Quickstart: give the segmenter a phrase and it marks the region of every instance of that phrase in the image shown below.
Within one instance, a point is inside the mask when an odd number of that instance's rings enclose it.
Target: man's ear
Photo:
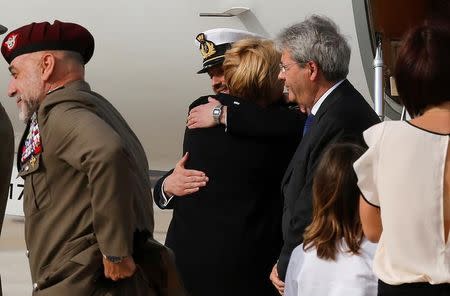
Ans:
[[[55,67],[55,63],[56,61],[55,56],[50,53],[46,53],[42,56],[41,63],[41,68],[42,80],[44,81],[48,81],[54,71]]]
[[[307,61],[307,66],[309,70],[310,78],[311,81],[314,81],[318,79],[319,75],[319,67],[317,63],[313,61],[309,61],[308,63]]]

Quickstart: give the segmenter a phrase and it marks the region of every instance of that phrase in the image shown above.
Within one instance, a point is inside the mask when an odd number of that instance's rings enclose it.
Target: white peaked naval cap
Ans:
[[[203,68],[196,73],[205,73],[209,68],[219,64],[223,63],[225,51],[231,47],[233,42],[239,41],[240,39],[255,38],[264,39],[264,37],[260,35],[248,31],[226,28],[215,28],[200,33],[195,37],[196,45],[198,46],[203,58]]]

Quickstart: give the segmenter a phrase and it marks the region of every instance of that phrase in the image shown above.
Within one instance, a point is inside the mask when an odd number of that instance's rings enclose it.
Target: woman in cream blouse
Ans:
[[[376,125],[364,132],[364,137],[369,149],[354,165],[362,195],[360,202],[360,213],[364,234],[373,242],[379,241],[373,264],[375,273],[379,279],[378,295],[450,295],[450,245],[449,240],[450,218],[450,154],[449,150],[450,120],[450,23],[429,21],[407,33],[397,61],[395,75],[399,92],[403,103],[413,118],[410,122],[389,121]]]

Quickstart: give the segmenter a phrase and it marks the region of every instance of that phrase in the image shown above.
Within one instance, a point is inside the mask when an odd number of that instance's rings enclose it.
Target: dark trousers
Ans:
[[[447,283],[434,285],[427,283],[409,283],[398,285],[391,285],[387,284],[380,280],[378,282],[378,296],[450,296],[450,284]]]

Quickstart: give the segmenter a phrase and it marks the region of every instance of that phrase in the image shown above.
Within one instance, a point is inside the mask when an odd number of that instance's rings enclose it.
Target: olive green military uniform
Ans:
[[[106,279],[103,274],[102,256],[133,256],[135,238],[145,235],[151,240],[154,225],[151,188],[148,176],[148,164],[144,150],[136,136],[119,113],[106,99],[91,91],[89,85],[83,81],[75,81],[48,94],[38,109],[37,118],[42,147],[42,152],[32,157],[24,164],[19,164],[19,173],[25,180],[24,197],[25,235],[34,290],[33,295],[75,296],[86,295],[155,295],[143,270],[139,268],[132,278],[115,282]],[[17,159],[21,159],[22,140]]]

